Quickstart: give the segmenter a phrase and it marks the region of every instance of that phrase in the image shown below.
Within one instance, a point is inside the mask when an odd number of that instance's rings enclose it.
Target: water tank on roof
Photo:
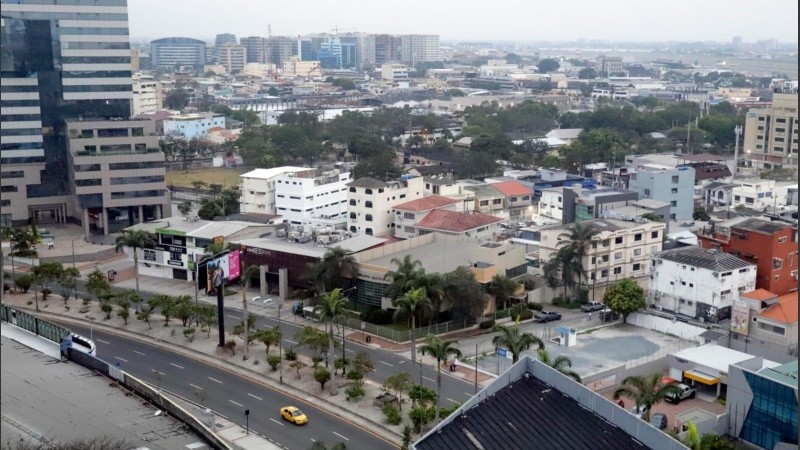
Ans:
[[[405,174],[400,177],[403,180],[407,180],[415,178],[415,176],[410,174]]]

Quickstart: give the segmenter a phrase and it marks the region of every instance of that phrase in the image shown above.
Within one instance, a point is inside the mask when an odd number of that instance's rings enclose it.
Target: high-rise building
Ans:
[[[376,50],[375,37],[376,36],[362,33],[356,34],[356,70],[363,70],[376,67]]]
[[[133,80],[132,103],[132,116],[137,116],[143,114],[153,113],[163,108],[162,84],[151,75],[147,75],[140,73],[133,73]]]
[[[375,50],[374,65],[381,66],[387,63],[398,62],[400,61],[400,51],[401,41],[398,36],[385,34],[374,35],[374,46]]]
[[[218,50],[218,59],[217,63],[224,66],[228,74],[237,74],[242,71],[247,61],[247,50],[245,46],[236,44],[223,44]]]
[[[242,37],[239,43],[247,49],[247,63],[256,63],[263,64],[269,62],[269,42],[267,38],[255,36],[249,37]]]
[[[777,92],[773,94],[772,106],[768,108],[751,109],[747,112],[744,133],[744,156],[751,162],[752,166],[761,169],[768,169],[785,168],[798,171],[798,99],[796,87],[785,92]]]
[[[237,39],[235,34],[229,33],[223,33],[221,34],[217,34],[215,38],[214,45],[215,52],[214,53],[214,58],[216,59],[218,55],[218,50],[222,45],[229,44],[235,44],[239,43]]]
[[[732,37],[732,46],[736,49],[740,49],[742,46],[743,40],[742,36],[737,36]]]
[[[400,36],[400,47],[399,54],[401,62],[408,64],[412,67],[419,62],[427,62],[438,61],[441,59],[440,54],[439,35],[415,35],[404,35]]]
[[[3,225],[14,224],[80,221],[88,233],[93,229],[106,233],[151,217],[170,216],[170,210],[164,183],[164,156],[158,148],[157,138],[148,121],[130,121],[132,90],[131,52],[128,34],[128,15],[125,3],[114,0],[56,0],[46,5],[37,0],[2,0],[0,79],[0,103],[3,113],[0,123],[2,202],[0,206],[0,221]],[[140,173],[141,164],[148,164],[147,173]]]
[[[288,60],[290,57],[298,54],[298,43],[297,39],[283,36],[272,36],[269,40],[269,44],[271,59],[270,63],[280,66],[283,62]]]
[[[182,37],[169,37],[151,41],[151,46],[150,50],[153,67],[164,67],[191,66],[195,69],[202,69],[206,61],[206,57],[205,42],[200,40]]]

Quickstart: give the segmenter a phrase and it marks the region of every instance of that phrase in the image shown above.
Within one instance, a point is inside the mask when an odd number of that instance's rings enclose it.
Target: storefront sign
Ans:
[[[156,244],[156,249],[169,252],[172,253],[177,253],[186,254],[187,252],[187,248],[185,247],[176,246],[160,244]]]

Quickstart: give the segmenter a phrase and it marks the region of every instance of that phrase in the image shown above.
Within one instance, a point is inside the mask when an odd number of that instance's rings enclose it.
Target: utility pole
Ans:
[[[738,164],[739,142],[740,136],[742,132],[742,128],[741,125],[737,125],[734,129],[735,137],[735,145],[734,164],[734,168],[732,176],[732,181],[735,180],[738,169]]]

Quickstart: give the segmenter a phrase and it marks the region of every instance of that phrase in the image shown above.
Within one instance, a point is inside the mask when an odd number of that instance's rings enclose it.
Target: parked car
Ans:
[[[634,406],[630,411],[632,414],[641,419],[647,412],[649,410],[646,405],[642,405],[638,407]]]
[[[296,425],[302,425],[308,423],[308,418],[301,410],[296,407],[292,406],[288,406],[281,408],[280,412],[283,419],[293,423]]]
[[[618,319],[619,318],[619,314],[607,308],[605,308],[599,312],[599,316],[601,321],[606,322],[610,322]]]
[[[550,311],[541,311],[535,315],[535,321],[540,323],[544,323],[552,321],[561,320],[561,314],[556,312]]]
[[[665,401],[676,404],[680,403],[683,400],[689,398],[694,398],[696,395],[696,390],[695,388],[682,383],[679,383],[675,385],[680,389],[680,393],[676,394],[669,394],[665,396]]]
[[[599,311],[604,309],[604,305],[600,302],[593,301],[585,304],[580,307],[581,311],[586,312],[590,312]]]
[[[656,413],[651,416],[650,424],[659,429],[662,430],[666,429],[668,424],[668,420],[665,414],[661,413]]]

